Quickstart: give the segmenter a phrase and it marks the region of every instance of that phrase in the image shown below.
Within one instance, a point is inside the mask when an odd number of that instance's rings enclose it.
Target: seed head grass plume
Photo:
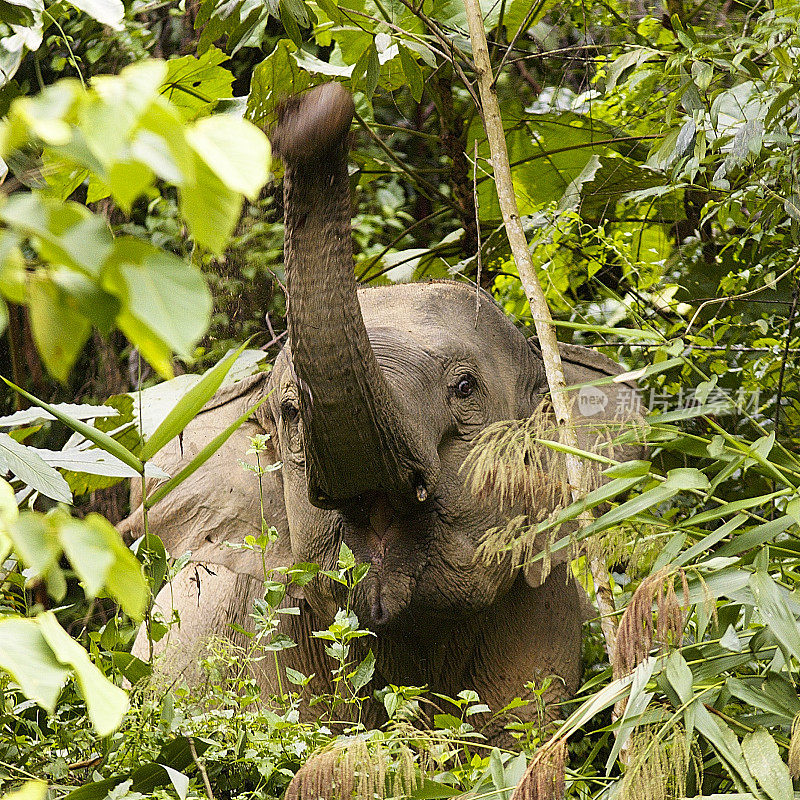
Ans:
[[[565,767],[567,751],[566,739],[551,739],[537,751],[522,779],[514,791],[511,800],[563,800],[565,793]]]
[[[561,445],[567,443],[564,427],[557,425],[549,401],[544,400],[528,419],[503,421],[487,427],[478,437],[462,468],[471,491],[479,497],[494,500],[510,515],[506,525],[488,530],[478,550],[478,557],[488,560],[499,558],[511,550],[516,563],[528,563],[536,554],[543,553],[542,581],[549,572],[549,548],[562,534],[561,526],[557,525],[537,536],[536,527],[547,519],[553,519],[572,502],[572,491],[568,479],[565,453],[541,443],[548,441]],[[586,447],[613,457],[612,433],[610,427],[593,424],[580,431],[582,443]],[[599,470],[588,470],[586,492],[596,489],[600,481]],[[570,532],[574,531],[574,524],[569,526]]]
[[[648,726],[631,734],[628,764],[616,795],[619,800],[679,800],[686,797],[687,782],[691,769],[699,779],[703,761],[696,752],[696,748],[682,727],[674,726],[671,737],[664,737],[656,726]]]
[[[366,739],[362,736],[354,736],[345,742],[341,741],[311,756],[297,773],[287,788],[284,800],[388,800],[407,796],[416,789],[418,783],[414,752],[404,743],[395,741],[389,746],[379,739]]]
[[[655,641],[663,647],[673,644],[681,645],[685,618],[685,610],[688,606],[688,583],[683,569],[677,571],[682,587],[684,605],[679,604],[674,585],[675,572],[669,567],[665,567],[644,579],[633,595],[623,615],[619,625],[613,669],[615,678],[623,677],[633,671],[649,654]],[[653,610],[654,604],[656,608],[657,622],[653,625]]]
[[[794,718],[791,730],[791,735],[788,756],[788,765],[790,774],[793,779],[800,778],[800,712]]]

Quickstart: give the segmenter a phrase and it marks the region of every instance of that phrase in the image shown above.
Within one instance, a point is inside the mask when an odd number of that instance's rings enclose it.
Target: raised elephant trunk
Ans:
[[[299,407],[303,425],[309,497],[314,506],[331,507],[369,491],[414,492],[423,501],[436,477],[437,453],[428,453],[401,418],[393,394],[375,358],[362,317],[354,274],[351,235],[351,207],[347,163],[348,133],[354,110],[352,98],[339,84],[331,83],[314,89],[284,106],[272,141],[284,161],[285,263],[288,294],[288,327],[293,366],[299,389]]]

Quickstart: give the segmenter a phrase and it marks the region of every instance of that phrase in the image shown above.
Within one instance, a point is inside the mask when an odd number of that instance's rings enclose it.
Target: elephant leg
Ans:
[[[249,617],[254,599],[263,595],[263,582],[246,574],[236,573],[218,564],[190,563],[168,584],[158,593],[154,610],[160,614],[166,624],[173,619],[173,611],[177,611],[179,622],[171,625],[166,635],[153,645],[154,668],[157,675],[171,683],[178,681],[195,686],[203,680],[200,662],[207,651],[207,646],[212,637],[223,637],[240,646],[247,647],[248,638],[230,627],[235,624],[247,629],[252,629]],[[138,633],[132,651],[134,655],[146,661],[150,659],[150,646],[144,625]]]

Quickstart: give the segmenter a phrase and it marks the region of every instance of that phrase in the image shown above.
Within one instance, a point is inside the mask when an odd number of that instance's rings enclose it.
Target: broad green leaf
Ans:
[[[0,477],[0,563],[4,562],[10,552],[12,547],[12,543],[8,534],[11,526],[16,523],[19,516],[19,512],[14,492],[10,484]]]
[[[794,520],[787,515],[749,529],[737,535],[729,542],[723,545],[716,551],[715,555],[722,557],[736,556],[747,550],[771,541],[777,536],[794,524]]]
[[[705,490],[710,487],[710,483],[707,477],[699,470],[695,468],[677,468],[668,471],[665,482],[662,486],[684,490]]]
[[[287,97],[299,93],[314,83],[309,73],[299,66],[293,55],[297,52],[297,46],[286,39],[281,39],[269,56],[254,68],[247,108],[247,116],[254,124],[262,128],[269,128],[276,122],[275,111],[278,104]]]
[[[30,27],[34,25],[34,12],[40,10],[36,3],[20,3],[13,0],[7,0],[0,5],[0,21],[10,25],[17,25],[23,27]]]
[[[355,88],[362,90],[369,100],[372,96],[377,86],[380,75],[380,63],[378,53],[373,41],[365,49],[355,65],[351,79]]]
[[[188,224],[191,235],[200,245],[207,248],[215,254],[221,254],[227,245],[239,219],[243,202],[242,195],[227,186],[196,153],[194,163],[194,182],[179,188],[179,207],[181,214]]]
[[[216,115],[199,121],[186,132],[187,139],[204,162],[229,189],[243,194],[251,200],[255,200],[268,178],[270,163],[270,149],[269,142],[264,134],[247,120],[225,115]]]
[[[709,741],[721,760],[726,766],[737,787],[740,791],[748,789],[759,797],[757,784],[744,758],[739,740],[726,722],[717,716],[711,714],[701,703],[695,703],[695,722],[697,730]]]
[[[70,415],[77,420],[87,420],[100,418],[117,417],[119,412],[113,407],[105,405],[60,403],[53,406],[57,409]],[[34,424],[55,419],[53,415],[46,411],[37,407],[33,407],[19,411],[7,416],[0,417],[0,427],[14,427]]]
[[[410,91],[413,98],[416,102],[420,102],[424,88],[424,83],[422,71],[414,56],[405,46],[400,45],[399,51],[403,72],[407,80]]]
[[[182,431],[199,412],[209,399],[216,393],[233,364],[249,343],[249,339],[236,350],[229,354],[203,376],[204,377],[182,396],[144,445],[140,456],[143,461],[149,460]]]
[[[111,478],[139,478],[139,473],[128,465],[106,452],[97,448],[83,449],[72,447],[59,451],[55,451],[33,448],[28,448],[41,456],[44,461],[54,467],[74,473],[80,472],[86,475],[104,476]],[[154,464],[148,462],[145,466],[145,476],[164,479],[170,476]],[[68,482],[72,476],[65,476]],[[134,423],[130,422],[131,429]]]
[[[644,477],[650,473],[651,465],[651,461],[639,460],[633,460],[611,466],[603,470],[603,475],[610,478],[619,478]]]
[[[561,320],[554,320],[553,325],[557,327],[563,327],[571,329],[590,331],[596,333],[622,337],[628,339],[647,341],[665,342],[663,334],[658,331],[643,329],[635,329],[601,326],[585,323]]]
[[[769,673],[768,677],[742,678],[729,677],[726,681],[726,686],[733,696],[745,702],[758,711],[783,718],[783,724],[790,725],[795,716],[800,712],[800,699],[791,683],[784,677],[776,673]]]
[[[95,278],[99,277],[101,268],[113,245],[113,238],[106,221],[75,202],[64,203],[35,193],[14,193],[0,208],[0,219],[20,234],[33,237],[33,244],[44,260],[69,266]]]
[[[150,508],[192,474],[214,454],[224,443],[267,399],[268,395],[243,414],[226,429],[206,445],[202,449],[191,461],[165,483],[156,488],[148,497],[145,504],[146,508]]]
[[[787,652],[795,658],[800,660],[800,627],[797,620],[787,604],[788,592],[782,590],[766,572],[755,572],[750,579],[749,584],[754,596],[756,605],[763,620]]]
[[[185,118],[192,118],[212,108],[218,100],[232,97],[233,73],[220,65],[228,60],[228,56],[213,45],[200,56],[189,55],[167,60],[167,73],[160,91],[172,104],[180,109]]]
[[[91,331],[91,322],[78,310],[76,301],[47,275],[33,275],[28,285],[28,297],[32,334],[38,350],[49,373],[64,384]]]
[[[50,518],[42,514],[31,512],[23,512],[8,528],[7,533],[17,553],[25,566],[36,576],[44,576],[52,567],[57,567],[62,550],[56,531]]]
[[[633,673],[633,678],[627,703],[617,731],[614,745],[606,763],[606,772],[608,776],[616,761],[618,755],[629,739],[639,722],[640,715],[644,712],[653,696],[651,692],[646,692],[645,688],[652,676],[658,659],[648,656],[645,660],[638,664]]]
[[[12,383],[0,375],[0,379],[10,387],[18,392],[32,403],[44,409],[71,429],[104,450],[110,453],[142,475],[144,468],[141,461],[126,448],[109,436],[96,428],[74,418],[54,405],[48,404]]]
[[[794,792],[788,768],[782,759],[776,743],[770,734],[763,727],[745,735],[742,741],[742,749],[745,760],[750,770],[771,800],[793,800]]]
[[[69,676],[69,669],[58,661],[44,637],[36,619],[6,617],[0,619],[0,668],[8,672],[20,687],[24,695],[33,700],[48,712],[53,713],[60,693]]]
[[[117,161],[111,167],[108,174],[108,181],[109,191],[124,212],[130,214],[134,201],[143,194],[153,184],[155,173],[149,166],[138,161]],[[183,178],[179,173],[173,182],[180,183]],[[147,132],[140,132],[138,138],[139,142]],[[137,154],[142,155],[142,151],[140,148]]]
[[[81,582],[88,597],[95,598],[105,584],[106,577],[115,560],[114,554],[107,546],[105,540],[94,527],[86,524],[81,520],[68,517],[56,521],[58,536],[66,556]]]
[[[85,518],[84,525],[89,528],[113,555],[114,561],[105,578],[105,589],[116,601],[127,615],[138,622],[143,619],[150,597],[150,590],[140,562],[123,541],[119,533],[113,525],[101,515],[92,513]]]
[[[120,310],[120,303],[118,298],[103,290],[98,282],[72,269],[52,267],[48,270],[50,278],[72,308],[99,329],[102,334],[107,335],[114,329],[117,316]]]
[[[690,562],[700,554],[709,550],[716,544],[745,522],[748,518],[743,514],[739,514],[704,537],[689,548],[683,553],[673,562],[675,566],[681,566]]]
[[[86,651],[63,630],[52,612],[46,612],[37,617],[38,626],[45,640],[59,661],[73,670],[85,701],[90,720],[100,736],[107,736],[118,728],[129,706],[127,694],[108,680],[105,676],[91,661]]]
[[[184,358],[192,357],[194,347],[207,328],[211,306],[210,294],[200,271],[171,253],[161,250],[146,242],[130,237],[121,237],[116,240],[113,252],[104,269],[104,283],[107,290],[116,294],[121,298],[125,311],[120,320],[120,326],[138,347],[141,343],[136,339],[138,332],[147,331]],[[141,328],[128,324],[132,320],[138,322]]]
[[[104,588],[120,605],[125,613],[138,621],[143,617],[151,594],[138,559],[124,544],[118,531],[104,518],[97,514],[89,514],[83,521],[65,515],[53,519],[53,524],[57,531],[60,542],[71,565],[82,582],[87,595],[94,597]]]
[[[352,674],[351,681],[354,693],[358,693],[363,687],[367,685],[372,678],[375,667],[375,658],[371,649]]]
[[[92,17],[102,24],[106,25],[114,30],[119,31],[123,28],[122,22],[124,15],[124,7],[121,0],[69,0],[70,4]]]
[[[66,481],[54,468],[49,465],[37,454],[29,448],[17,442],[6,434],[0,432],[0,472],[10,471],[20,480],[42,494],[58,502],[72,504],[72,494]]]
[[[7,792],[2,796],[2,800],[45,800],[47,793],[47,785],[44,781],[36,780],[29,780],[17,789]]]

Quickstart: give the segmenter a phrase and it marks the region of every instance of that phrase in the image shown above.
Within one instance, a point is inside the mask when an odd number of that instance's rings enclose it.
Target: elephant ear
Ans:
[[[247,535],[259,536],[262,529],[262,504],[265,523],[278,529],[279,539],[267,554],[267,568],[292,564],[280,469],[268,472],[261,479],[261,497],[258,476],[241,463],[255,464],[255,455],[247,453],[251,448],[250,436],[269,434],[266,451],[259,456],[262,468],[279,461],[274,445],[274,427],[265,402],[252,417],[236,430],[210,459],[169,494],[153,506],[148,513],[149,530],[158,535],[171,555],[176,558],[189,551],[193,562],[222,565],[233,573],[263,578],[263,566],[260,553],[228,546],[242,542]],[[181,436],[175,438],[154,457],[155,463],[169,474],[174,475],[187,464],[215,437],[261,399],[268,390],[268,375],[261,373],[220,390],[185,429]],[[131,515],[117,526],[128,542],[143,534],[143,514],[140,486],[134,481],[131,493]],[[148,480],[148,492],[157,486],[156,480]]]
[[[585,347],[560,343],[559,348],[567,385],[579,387],[570,391],[579,444],[584,450],[601,452],[623,462],[643,458],[647,451],[638,445],[612,446],[610,453],[607,444],[642,417],[643,407],[638,388],[634,381],[625,380],[594,386],[583,386],[600,380],[624,374],[624,367],[605,356]],[[541,585],[545,576],[540,559],[524,568],[527,582],[534,587]],[[550,569],[572,557],[570,548],[564,548],[551,555]],[[587,461],[587,468],[591,471],[589,483],[595,485],[601,482],[601,465]],[[576,523],[570,521],[558,530],[557,539],[576,529]],[[540,534],[534,546],[535,551],[544,549],[549,533]],[[535,349],[538,345],[532,340],[530,345]]]

